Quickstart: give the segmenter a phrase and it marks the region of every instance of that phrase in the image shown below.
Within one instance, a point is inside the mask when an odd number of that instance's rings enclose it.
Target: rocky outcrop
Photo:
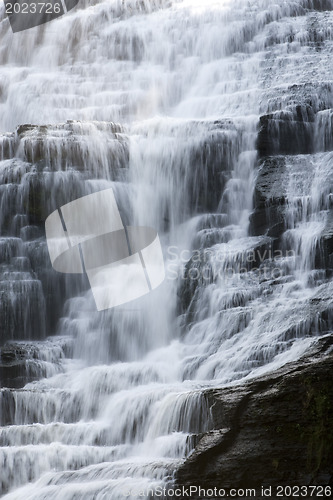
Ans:
[[[0,135],[0,158],[1,162],[0,179],[1,200],[0,221],[0,345],[9,340],[43,339],[48,334],[54,332],[65,300],[76,292],[85,290],[88,286],[85,277],[81,275],[66,276],[52,269],[46,244],[44,224],[48,215],[62,205],[91,191],[91,181],[101,178],[121,179],[128,168],[129,154],[128,139],[122,126],[112,122],[90,122],[69,121],[55,125],[40,126],[28,124],[20,125],[15,132]],[[18,370],[25,371],[21,364],[12,368],[14,379],[19,376]]]
[[[0,159],[19,158],[26,162],[37,164],[43,161],[43,166],[50,170],[59,170],[68,168],[89,171],[88,158],[88,148],[94,146],[94,137],[104,134],[107,138],[105,148],[97,159],[101,167],[107,165],[104,156],[108,156],[110,169],[117,167],[126,167],[128,163],[128,145],[123,127],[117,123],[109,122],[84,122],[68,120],[67,122],[54,125],[42,125],[24,124],[17,127],[16,132],[0,135]]]
[[[259,166],[254,193],[254,210],[250,217],[250,233],[254,236],[266,235],[273,238],[273,249],[287,251],[293,248],[288,240],[286,230],[295,228],[302,220],[301,213],[309,220],[311,212],[316,201],[312,199],[313,194],[308,186],[313,183],[321,164],[325,161],[328,166],[332,166],[332,158],[322,153],[309,155],[281,156],[282,155],[268,157],[262,160]],[[315,269],[325,269],[330,276],[332,272],[333,254],[333,228],[331,212],[332,202],[330,191],[330,178],[327,174],[327,193],[323,193],[319,206],[324,217],[325,210],[327,215],[325,227],[318,238],[316,247],[313,251],[315,255],[313,264]]]
[[[250,219],[250,234],[254,236],[263,235],[275,238],[274,249],[288,249],[288,238],[282,239],[288,229],[293,229],[306,219],[310,222],[314,204],[318,203],[313,198],[313,192],[310,187],[314,184],[319,171],[324,169],[324,164],[332,166],[332,158],[328,152],[333,150],[332,126],[333,91],[331,82],[323,81],[316,86],[312,83],[296,84],[285,88],[281,87],[279,93],[269,98],[266,112],[260,117],[257,144],[259,160],[254,195],[254,209]],[[318,269],[328,269],[330,274],[332,269],[332,253],[333,243],[330,217],[328,217],[326,228],[318,240],[315,252],[314,266]],[[327,169],[327,188],[316,208],[323,212],[332,209],[332,202],[330,198],[331,182],[329,170]],[[309,17],[307,28],[310,33],[314,28],[315,21]],[[321,19],[326,22],[326,18]]]
[[[333,359],[333,336],[331,335],[319,340],[309,353],[298,362],[288,364],[274,373],[268,374],[242,385],[221,389],[214,389],[206,391],[212,414],[212,430],[202,435],[196,447],[177,472],[177,482],[179,486],[197,485],[203,488],[258,488],[262,486],[293,485],[333,485],[333,434],[331,424],[333,416],[333,390],[332,381]]]
[[[256,236],[267,233],[268,236],[279,237],[283,233],[286,228],[285,219],[285,211],[286,195],[285,182],[286,158],[282,156],[266,158],[260,165],[254,193],[254,202],[255,210],[250,219],[250,229],[252,234]]]
[[[289,154],[306,154],[311,153],[313,149],[314,125],[315,119],[313,111],[310,106],[303,106],[299,105],[292,110],[278,112],[262,116],[260,119],[260,128],[257,144],[259,155],[263,157],[268,155]]]
[[[72,340],[68,338],[57,337],[54,339],[50,339],[40,342],[8,342],[2,347],[0,347],[0,388],[5,387],[10,389],[15,388],[21,388],[27,383],[64,371],[61,362],[64,358],[72,356]],[[3,408],[2,416],[4,418],[5,411]]]
[[[304,72],[300,78],[294,65],[301,64],[292,47],[298,44],[308,48],[306,65],[316,71],[318,62],[331,48],[331,16],[323,11],[332,9],[332,2],[302,2],[304,9],[313,9],[324,13],[295,12],[305,16],[300,22],[302,30],[297,33],[294,26],[278,28],[273,22],[266,40],[266,74],[264,78],[265,98],[262,102],[257,135],[258,165],[254,194],[254,209],[250,219],[250,235],[256,238],[264,236],[270,240],[273,252],[280,250],[284,256],[289,250],[293,256],[280,280],[266,279],[268,293],[272,293],[285,280],[290,280],[289,264],[319,277],[318,283],[332,276],[333,266],[332,192],[333,140],[333,89],[330,76],[325,72],[326,62],[316,75]],[[261,486],[333,485],[333,434],[331,428],[333,409],[332,371],[333,365],[333,336],[331,335],[316,343],[309,354],[296,363],[288,364],[276,371],[241,385],[207,390],[205,394],[211,408],[212,420],[211,430],[198,436],[196,447],[178,470],[176,479],[178,486],[196,485],[206,489],[256,488],[258,493]],[[187,322],[191,323],[200,310],[196,305],[204,284],[188,278],[202,265],[208,267],[208,285],[214,284],[214,273],[209,261],[191,259],[186,266],[183,280],[179,289]],[[301,320],[304,337],[311,335],[316,331],[331,332],[331,303],[322,286],[304,308],[308,315],[306,321]],[[219,231],[210,225],[201,230],[194,247],[203,249],[227,241],[227,233],[221,229],[227,223],[222,219]],[[299,337],[299,324],[293,324],[292,313],[282,337],[284,343]],[[261,264],[269,269],[271,265],[279,266],[279,259],[267,259]],[[305,259],[304,240],[311,242],[306,249],[308,260]],[[288,78],[291,66],[295,72],[295,78]],[[281,45],[286,49],[281,56]],[[315,325],[319,318],[319,330]]]

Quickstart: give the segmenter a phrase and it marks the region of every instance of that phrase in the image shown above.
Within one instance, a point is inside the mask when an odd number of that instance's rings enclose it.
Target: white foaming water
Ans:
[[[323,309],[331,307],[331,291],[320,270],[313,271],[316,250],[320,237],[329,225],[332,153],[323,153],[330,117],[322,111],[316,124],[318,153],[307,159],[301,156],[287,157],[285,180],[287,198],[285,244],[296,252],[292,257],[268,258],[269,267],[283,271],[279,278],[250,264],[253,248],[263,257],[271,241],[267,236],[248,237],[257,157],[255,142],[260,114],[281,109],[281,89],[313,79],[311,63],[321,58],[321,82],[328,78],[329,48],[314,52],[304,32],[311,1],[235,0],[111,0],[81,4],[65,16],[44,26],[14,35],[2,13],[0,28],[0,129],[3,133],[0,143],[1,237],[0,291],[14,313],[6,319],[9,331],[17,310],[23,315],[21,339],[47,328],[45,308],[57,307],[57,329],[63,342],[73,342],[73,359],[67,358],[57,344],[39,342],[33,359],[54,366],[41,366],[42,380],[28,384],[21,390],[2,389],[3,426],[0,430],[0,464],[2,487],[8,499],[124,499],[124,493],[141,491],[169,483],[176,467],[194,446],[196,435],[210,428],[210,410],[202,389],[248,379],[302,356],[316,335],[324,334],[331,324],[311,309],[312,299],[323,299]],[[79,283],[55,281],[39,226],[48,214],[71,199],[112,186],[123,216],[133,224],[152,226],[159,232],[165,253],[168,278],[158,290],[127,306],[97,314],[91,294]],[[287,33],[293,33],[292,43],[284,44]],[[197,250],[198,262],[186,263]],[[44,270],[38,278],[30,266]],[[191,279],[193,269],[200,274]]]

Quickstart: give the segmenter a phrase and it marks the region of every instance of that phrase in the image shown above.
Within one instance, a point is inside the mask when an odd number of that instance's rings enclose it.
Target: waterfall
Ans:
[[[331,75],[333,0],[300,0],[81,0],[76,8],[52,22],[14,34],[0,4],[0,308],[1,359],[0,420],[0,487],[6,499],[104,499],[142,498],[139,493],[172,487],[174,473],[196,444],[199,435],[211,428],[211,410],[202,390],[243,382],[301,357],[312,343],[332,329],[332,275],[333,260],[332,189],[333,185],[332,120],[333,94]],[[112,187],[121,215],[127,225],[150,226],[158,232],[163,250],[167,277],[161,286],[139,300],[98,313],[86,275],[63,274],[53,271],[47,249],[44,223],[49,214],[71,200]]]

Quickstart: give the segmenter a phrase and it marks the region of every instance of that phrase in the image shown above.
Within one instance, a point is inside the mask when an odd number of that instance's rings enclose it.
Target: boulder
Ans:
[[[333,433],[332,429],[333,407],[333,388],[332,381],[333,359],[332,349],[333,343],[333,335],[328,335],[316,343],[307,355],[297,362],[288,364],[275,372],[263,376],[244,384],[228,388],[207,390],[205,394],[210,404],[212,417],[211,431],[202,435],[196,447],[177,471],[177,485],[182,486],[196,485],[206,488],[258,488],[262,486],[333,485]]]

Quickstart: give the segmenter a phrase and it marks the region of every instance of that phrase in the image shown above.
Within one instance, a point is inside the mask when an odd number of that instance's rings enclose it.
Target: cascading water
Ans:
[[[333,1],[300,0],[277,3],[272,0],[109,0],[82,3],[67,15],[35,29],[13,34],[1,5],[0,90],[0,331],[2,340],[9,340],[1,352],[14,378],[4,378],[1,394],[0,464],[2,489],[8,499],[121,499],[130,491],[135,499],[143,491],[171,484],[174,471],[196,443],[196,435],[210,428],[210,410],[201,389],[245,380],[300,357],[314,340],[331,329],[332,290],[327,269],[331,268],[332,143],[331,29]],[[51,212],[71,200],[112,186],[123,218],[130,224],[154,227],[160,233],[168,275],[162,286],[139,301],[98,313],[84,276],[61,275],[52,270],[45,241],[44,221]]]

